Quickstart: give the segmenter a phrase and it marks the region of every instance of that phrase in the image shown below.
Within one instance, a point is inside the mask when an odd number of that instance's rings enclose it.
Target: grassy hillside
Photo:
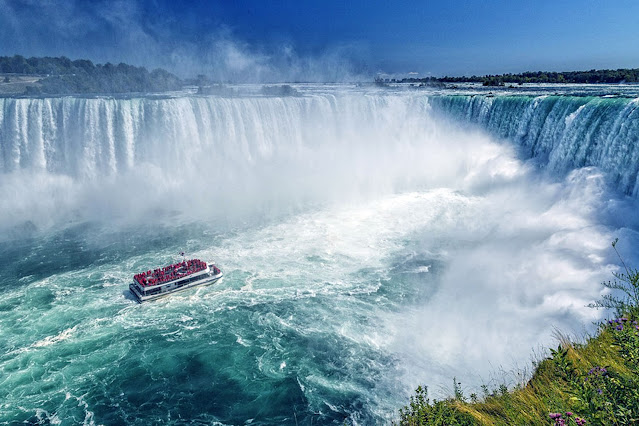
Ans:
[[[617,292],[606,297],[594,306],[615,309],[616,317],[601,324],[597,335],[581,345],[564,339],[556,349],[551,349],[551,356],[537,364],[532,378],[527,384],[510,391],[504,387],[491,393],[485,388],[485,393],[481,398],[475,395],[465,396],[456,383],[454,397],[441,401],[430,401],[425,387],[419,387],[408,405],[400,410],[399,425],[624,425],[639,424],[639,270],[626,268],[624,273],[615,275],[615,280],[604,284]]]

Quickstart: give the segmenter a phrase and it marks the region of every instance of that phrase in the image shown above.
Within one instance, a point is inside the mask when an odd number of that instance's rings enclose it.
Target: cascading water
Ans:
[[[630,253],[639,246],[632,200],[619,193],[636,193],[637,113],[634,100],[559,96],[528,97],[438,96],[415,92],[305,86],[298,97],[218,97],[0,99],[0,279],[0,342],[0,421],[102,424],[202,423],[243,424],[369,424],[389,422],[417,384],[446,385],[455,376],[471,387],[487,382],[495,371],[525,364],[536,345],[551,345],[553,329],[579,333],[604,314],[584,306],[598,297],[616,262],[607,248],[614,237],[620,237],[620,249]],[[219,264],[226,276],[221,283],[147,304],[136,305],[126,293],[133,273],[172,262],[180,251]],[[539,173],[534,164],[546,164],[550,173]],[[539,162],[529,163],[517,158],[518,152]],[[459,118],[480,126],[459,126]]]
[[[496,136],[513,141],[525,156],[538,158],[552,171],[562,173],[579,167],[596,166],[606,172],[620,190],[635,197],[639,196],[639,98],[611,98],[591,96],[584,97],[568,96],[458,96],[434,96],[431,101],[436,107],[456,117],[481,126]]]

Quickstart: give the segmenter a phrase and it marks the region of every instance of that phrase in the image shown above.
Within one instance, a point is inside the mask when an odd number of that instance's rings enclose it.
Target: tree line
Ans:
[[[102,64],[94,64],[89,59],[72,60],[66,57],[36,57],[26,58],[20,55],[11,56],[0,56],[0,73],[43,76],[40,80],[32,86],[27,86],[25,94],[67,94],[100,93],[158,92],[181,89],[183,83],[179,78],[163,69],[156,69],[150,72],[145,67],[137,67],[122,63],[115,65],[110,63]]]
[[[574,83],[591,84],[614,83],[634,83],[639,82],[639,68],[634,69],[598,70],[559,72],[546,72],[542,71],[528,72],[517,74],[508,73],[495,75],[450,77],[451,76],[437,77],[392,79],[377,79],[376,82],[387,83],[416,83],[427,84],[448,83],[477,82],[487,86],[497,86],[507,84],[542,83]]]

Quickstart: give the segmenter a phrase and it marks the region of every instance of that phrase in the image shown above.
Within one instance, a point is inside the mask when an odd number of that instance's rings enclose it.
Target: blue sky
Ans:
[[[574,70],[598,68],[639,68],[639,1],[548,0],[528,1],[511,0],[385,1],[336,0],[226,1],[203,0],[189,1],[155,0],[0,0],[0,55],[49,56],[65,55],[73,59],[87,58],[99,63],[124,62],[151,67],[164,67],[183,76],[204,73],[223,80],[337,80],[370,76],[380,72],[401,74],[415,72],[421,75],[476,75],[534,70]]]

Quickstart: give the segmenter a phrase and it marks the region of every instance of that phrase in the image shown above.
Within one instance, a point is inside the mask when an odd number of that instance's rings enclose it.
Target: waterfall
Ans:
[[[84,179],[116,174],[139,167],[145,162],[173,168],[183,166],[205,154],[230,161],[239,166],[268,160],[279,155],[290,157],[297,151],[317,148],[322,144],[338,141],[354,144],[385,131],[390,125],[397,127],[392,121],[416,106],[423,112],[428,99],[409,101],[385,97],[369,97],[324,95],[318,96],[279,98],[241,98],[187,97],[167,99],[114,99],[98,98],[0,99],[0,173],[20,170],[45,171]],[[357,127],[363,123],[369,124],[366,128]]]
[[[241,168],[277,158],[291,161],[303,150],[315,150],[326,144],[370,144],[370,149],[379,148],[378,143],[396,143],[414,138],[421,129],[410,117],[431,115],[429,106],[465,121],[479,125],[494,135],[514,142],[524,156],[538,159],[552,171],[562,173],[582,166],[597,166],[608,174],[620,191],[636,196],[639,192],[639,99],[565,96],[500,96],[496,97],[456,95],[437,96],[417,95],[349,95],[321,94],[312,96],[281,98],[238,98],[188,97],[161,99],[139,98],[129,99],[87,98],[0,99],[0,174],[20,170],[45,171],[83,179],[116,174],[150,163],[175,170],[202,158],[223,159]]]
[[[607,174],[621,192],[637,197],[639,193],[639,99],[595,97],[561,96],[500,96],[496,97],[455,95],[434,97],[430,99],[434,108],[463,121],[479,125],[495,136],[513,141],[519,148],[523,156],[537,159],[550,170],[559,173],[586,166],[597,166]]]
[[[498,96],[436,95],[419,92],[402,92],[339,90],[314,90],[304,96],[280,97],[249,96],[228,98],[205,96],[114,98],[0,98],[0,211],[6,224],[17,224],[29,220],[44,224],[54,212],[62,222],[73,217],[99,217],[104,214],[121,217],[142,216],[153,210],[208,211],[214,215],[237,216],[239,211],[295,209],[303,205],[439,187],[468,190],[468,185],[489,184],[496,174],[504,176],[511,146],[524,158],[532,158],[558,177],[583,166],[597,166],[621,193],[639,196],[639,99],[568,96]],[[489,135],[510,141],[496,149]],[[485,130],[478,131],[458,125],[460,120]],[[202,194],[216,194],[204,204]]]

